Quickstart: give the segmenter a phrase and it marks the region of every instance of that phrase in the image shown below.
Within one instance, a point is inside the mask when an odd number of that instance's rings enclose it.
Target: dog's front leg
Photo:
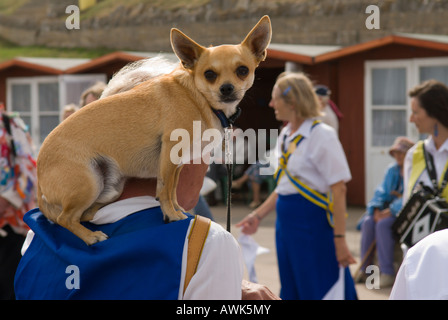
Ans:
[[[157,196],[164,214],[164,219],[169,222],[181,220],[187,217],[182,213],[183,209],[178,205],[176,193],[178,179],[182,166],[172,162],[169,156],[170,152],[169,153],[170,148],[165,144],[163,144],[160,159],[159,172],[157,178]]]
[[[172,200],[175,210],[185,212],[185,210],[179,204],[177,200],[177,187],[181,170],[182,170],[183,165],[178,165],[175,172],[174,181],[174,187],[172,190]]]

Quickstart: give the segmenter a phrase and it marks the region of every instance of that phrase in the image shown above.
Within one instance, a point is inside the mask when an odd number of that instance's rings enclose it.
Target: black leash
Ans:
[[[446,170],[442,181],[440,187],[439,186],[437,180],[437,175],[434,163],[433,156],[428,152],[423,144],[422,146],[428,174],[433,185],[433,194],[436,196],[441,196],[441,195],[445,188],[448,182],[448,169]]]
[[[231,190],[232,186],[233,170],[233,164],[226,164],[227,174],[228,183],[227,186],[228,191],[227,194],[227,220],[226,229],[229,233],[231,230]]]
[[[227,173],[227,192],[227,225],[226,229],[229,233],[231,230],[231,193],[233,173],[233,167],[232,150],[228,150],[229,143],[231,138],[231,130],[233,130],[233,125],[234,123],[241,113],[241,108],[237,106],[236,112],[228,118],[226,116],[222,110],[218,110],[211,108],[220,121],[223,128],[224,128],[225,132],[224,142],[225,142],[225,161]]]

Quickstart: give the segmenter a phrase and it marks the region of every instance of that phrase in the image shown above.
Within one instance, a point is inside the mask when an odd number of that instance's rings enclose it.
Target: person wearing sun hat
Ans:
[[[406,153],[415,143],[406,137],[397,137],[392,145],[389,149],[389,154],[396,160],[387,169],[382,182],[376,189],[372,198],[367,205],[366,213],[361,223],[361,256],[364,262],[361,268],[362,271],[355,281],[362,282],[366,276],[364,272],[367,266],[371,264],[375,250],[369,250],[376,240],[376,251],[378,258],[378,262],[381,274],[380,277],[380,287],[387,287],[393,285],[395,272],[393,262],[395,241],[391,227],[396,217],[402,206],[403,180],[403,166]]]
[[[414,142],[413,141],[406,137],[399,137],[395,139],[394,143],[389,149],[389,153],[392,157],[394,156],[393,153],[396,152],[402,152],[406,153],[414,144]]]

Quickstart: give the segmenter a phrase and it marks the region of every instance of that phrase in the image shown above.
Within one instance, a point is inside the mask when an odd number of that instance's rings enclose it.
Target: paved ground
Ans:
[[[268,286],[274,293],[278,294],[280,289],[275,244],[275,213],[273,212],[265,219],[262,222],[257,233],[253,237],[258,244],[269,249],[269,253],[258,255],[255,265],[256,272],[259,282]],[[353,275],[361,262],[360,253],[360,233],[355,229],[357,221],[363,215],[363,208],[348,207],[349,216],[347,222],[347,232],[346,237],[348,245],[358,264],[349,266]],[[366,284],[357,284],[356,287],[359,300],[387,300],[389,296],[391,288],[367,289]],[[232,209],[232,225],[240,221],[246,215],[252,211],[241,201],[234,201]],[[210,207],[216,221],[225,227],[227,209],[225,205]],[[237,238],[239,235],[239,230],[232,226],[232,234]]]

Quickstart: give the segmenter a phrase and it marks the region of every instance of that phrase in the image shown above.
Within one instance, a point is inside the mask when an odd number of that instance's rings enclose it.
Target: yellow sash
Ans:
[[[426,168],[426,166],[423,149],[423,145],[424,141],[419,141],[416,148],[413,153],[412,164],[411,172],[408,184],[408,196],[410,197],[418,179]],[[439,181],[439,187],[441,186],[443,179],[445,173],[448,168],[448,160],[443,172]],[[442,192],[442,197],[448,200],[448,184]]]
[[[275,174],[273,175],[277,185],[281,178],[285,173],[289,180],[296,190],[305,198],[314,204],[326,210],[327,214],[327,220],[332,227],[334,224],[332,219],[333,205],[333,200],[330,192],[326,194],[321,193],[311,188],[304,183],[299,179],[291,174],[287,168],[287,163],[291,155],[304,138],[302,135],[297,135],[289,144],[287,151],[285,153],[283,145],[281,147],[282,155],[279,160],[279,165]],[[311,129],[312,129],[322,121],[317,120],[313,122]]]
[[[196,215],[188,237],[187,265],[184,283],[183,293],[184,295],[190,281],[196,272],[202,252],[205,242],[209,232],[211,220],[200,215]]]

